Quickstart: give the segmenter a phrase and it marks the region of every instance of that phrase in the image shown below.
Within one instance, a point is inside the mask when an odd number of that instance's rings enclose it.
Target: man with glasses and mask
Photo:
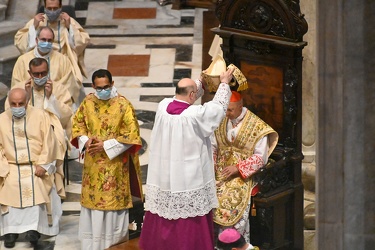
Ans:
[[[54,38],[52,42],[52,46],[54,50],[60,52],[68,57],[74,68],[74,72],[77,76],[80,75],[87,77],[86,70],[84,64],[84,51],[90,40],[89,35],[76,20],[68,15],[68,13],[62,11],[62,0],[44,0],[44,13],[39,13],[15,34],[15,46],[17,47],[21,54],[23,54],[37,46],[36,37],[36,30],[42,26],[48,26],[54,31]]]
[[[72,65],[67,57],[52,49],[52,43],[54,39],[54,34],[52,28],[43,26],[39,28],[36,39],[37,46],[32,50],[20,56],[16,62],[13,69],[11,85],[13,87],[19,87],[24,86],[25,82],[29,80],[34,80],[37,78],[42,78],[40,75],[34,78],[30,76],[28,71],[29,67],[29,62],[34,58],[44,58],[48,63],[49,70],[48,74],[49,79],[52,81],[55,88],[54,94],[58,100],[65,98],[61,97],[66,95],[65,90],[69,92],[73,103],[78,102],[79,91],[80,91],[82,84],[82,76],[77,78],[74,72]],[[64,91],[60,91],[61,88]]]
[[[9,91],[8,98],[10,108],[0,114],[0,203],[1,207],[0,220],[0,231],[4,239],[4,247],[13,248],[20,233],[26,233],[24,238],[36,246],[41,234],[51,236],[59,234],[59,221],[62,214],[61,201],[57,193],[53,180],[57,161],[62,161],[64,157],[65,144],[61,144],[57,139],[55,132],[48,115],[42,110],[28,105],[27,92],[20,88],[15,88]]]
[[[82,178],[81,209],[79,227],[79,235],[82,250],[101,250],[128,239],[129,210],[132,206],[132,195],[142,198],[142,191],[141,172],[138,151],[142,145],[138,123],[133,106],[125,97],[119,94],[114,86],[111,73],[107,70],[101,69],[94,72],[92,76],[92,85],[95,91],[85,97],[73,118],[72,137],[80,151],[84,156],[84,164]]]

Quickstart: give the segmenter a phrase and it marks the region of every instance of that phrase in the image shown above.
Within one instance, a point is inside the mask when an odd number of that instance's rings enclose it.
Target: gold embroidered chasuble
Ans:
[[[219,207],[214,210],[214,222],[223,226],[232,226],[240,220],[249,202],[251,194],[251,190],[255,184],[251,177],[244,179],[237,177],[227,180],[221,174],[222,170],[227,166],[236,165],[240,160],[244,160],[250,157],[253,153],[257,142],[266,135],[273,135],[269,143],[269,148],[268,157],[275,147],[277,142],[277,133],[268,125],[253,113],[247,110],[238,133],[233,142],[229,141],[227,137],[227,129],[228,119],[226,116],[215,133],[218,149],[215,170],[215,176],[217,183],[217,194],[219,202]]]
[[[132,207],[132,196],[131,192],[135,191],[135,195],[142,198],[141,173],[138,151],[142,145],[140,136],[139,127],[132,104],[124,97],[119,95],[106,101],[98,99],[94,94],[89,94],[83,101],[77,111],[73,119],[73,125],[72,132],[73,138],[85,135],[90,138],[95,136],[101,140],[116,139],[118,142],[126,144],[133,144],[134,146],[115,158],[110,160],[104,151],[92,157],[90,154],[85,154],[82,182],[81,205],[87,208],[98,210],[120,210],[127,209]]]
[[[35,165],[42,165],[50,163],[56,160],[63,160],[64,155],[61,152],[61,146],[56,137],[49,118],[43,110],[28,106],[26,116],[20,119],[13,119],[10,108],[0,115],[1,124],[0,129],[0,203],[4,206],[10,206],[20,208],[28,207],[50,202],[49,194],[53,183],[53,177],[46,172],[45,176],[39,178],[35,174]]]

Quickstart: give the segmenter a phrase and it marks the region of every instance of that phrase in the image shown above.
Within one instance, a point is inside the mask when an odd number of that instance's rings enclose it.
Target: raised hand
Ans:
[[[39,13],[35,16],[34,17],[34,22],[33,24],[36,30],[39,26],[39,23],[42,22],[44,22],[45,18],[44,13]]]
[[[235,69],[231,67],[228,67],[227,71],[226,71],[222,73],[221,72],[220,79],[221,83],[227,83],[227,84],[231,81],[233,77],[233,73]]]
[[[61,19],[65,21],[65,25],[68,30],[71,22],[70,21],[70,17],[66,12],[62,12],[60,16],[60,20]]]
[[[49,99],[52,93],[53,89],[53,84],[51,79],[48,79],[45,85],[45,92],[48,99]]]

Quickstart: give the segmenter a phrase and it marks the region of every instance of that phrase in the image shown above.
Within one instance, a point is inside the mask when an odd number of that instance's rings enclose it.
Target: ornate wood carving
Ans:
[[[307,31],[307,23],[300,11],[299,2],[298,0],[276,0],[272,1],[260,0],[244,0],[240,1],[226,0],[217,0],[216,13],[221,23],[222,28],[230,27],[235,29],[269,35],[290,39],[297,41],[302,41],[302,37]]]
[[[215,8],[216,0],[169,0],[172,4],[172,8],[174,9],[178,9],[195,8],[195,7],[200,8],[204,8],[211,9]]]
[[[253,51],[255,53],[259,55],[269,54],[271,53],[271,49],[270,44],[262,42],[254,41],[246,41],[245,46],[249,51]]]

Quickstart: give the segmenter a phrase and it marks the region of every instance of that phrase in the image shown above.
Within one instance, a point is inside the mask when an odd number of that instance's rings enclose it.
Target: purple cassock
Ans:
[[[211,212],[203,216],[192,217],[184,219],[182,218],[174,220],[166,219],[150,212],[146,210],[139,245],[142,250],[214,250],[214,237],[213,216]],[[179,115],[190,106],[190,104],[174,100],[167,106],[167,112],[172,115]]]

